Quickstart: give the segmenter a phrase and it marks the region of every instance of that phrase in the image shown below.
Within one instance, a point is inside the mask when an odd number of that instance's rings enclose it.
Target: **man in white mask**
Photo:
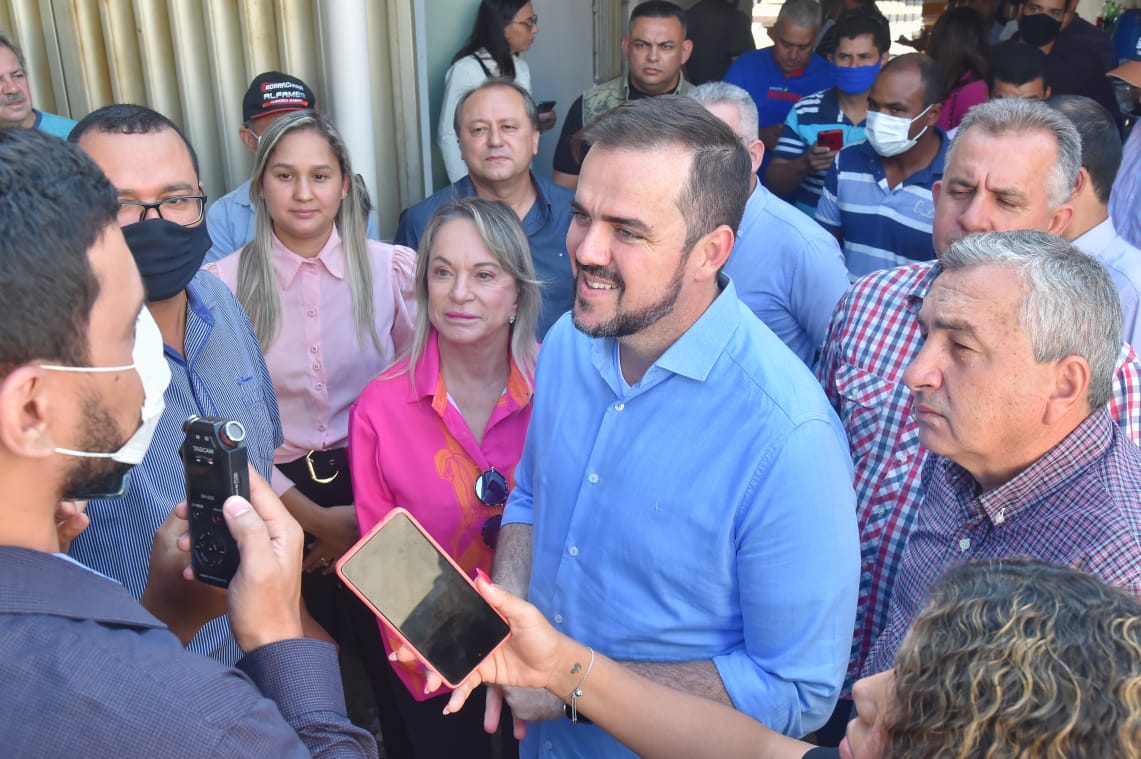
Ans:
[[[865,141],[843,148],[827,173],[815,219],[840,239],[850,277],[854,279],[874,271],[932,258],[933,185],[941,179],[949,139],[936,125],[943,97],[942,76],[933,61],[920,53],[896,57],[883,66],[868,94]]]
[[[224,503],[224,518],[239,547],[240,564],[227,592],[185,578],[189,561],[185,507],[162,526],[155,540],[142,605],[121,585],[62,554],[56,514],[60,500],[119,490],[130,465],[144,457],[168,378],[157,328],[144,309],[144,284],[117,221],[118,195],[95,164],[74,147],[32,129],[0,129],[0,301],[5,307],[5,329],[0,332],[0,550],[0,619],[5,655],[0,660],[0,731],[6,755],[85,756],[377,756],[375,739],[346,719],[335,645],[301,637],[300,572],[303,532],[262,479],[251,475],[251,502],[235,496]],[[183,648],[184,643],[218,607],[228,608],[233,634],[244,655],[235,670]]]

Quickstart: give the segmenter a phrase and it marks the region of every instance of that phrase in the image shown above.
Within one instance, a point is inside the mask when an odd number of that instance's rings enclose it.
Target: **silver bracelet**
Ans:
[[[587,647],[590,652],[590,657],[587,669],[578,685],[568,696],[570,709],[569,716],[573,725],[578,723],[577,706],[577,699],[583,696],[582,688],[591,672],[595,661],[595,653],[593,648]]]

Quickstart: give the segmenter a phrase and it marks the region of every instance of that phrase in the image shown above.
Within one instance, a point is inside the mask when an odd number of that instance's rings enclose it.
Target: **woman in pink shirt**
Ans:
[[[416,271],[417,318],[410,356],[370,383],[353,408],[350,429],[350,460],[362,535],[397,505],[409,510],[467,572],[490,571],[501,516],[523,446],[530,415],[537,346],[535,338],[540,296],[527,239],[515,213],[503,204],[470,197],[444,205],[433,215],[422,238]],[[483,709],[443,717],[445,698],[425,696],[422,672],[396,665],[395,696],[417,757],[490,757],[491,739],[482,729]],[[509,718],[501,735],[512,741]],[[394,639],[382,628],[388,651]]]
[[[415,251],[366,239],[362,203],[344,142],[329,119],[308,110],[282,115],[260,137],[250,189],[256,216],[256,236],[244,249],[205,267],[226,282],[247,311],[263,349],[278,400],[285,442],[276,452],[272,486],[309,536],[302,593],[311,614],[345,649],[357,651],[369,671],[387,673],[388,666],[381,653],[374,618],[337,580],[332,565],[359,537],[346,450],[350,408],[367,383],[411,346],[414,307],[412,288]]]

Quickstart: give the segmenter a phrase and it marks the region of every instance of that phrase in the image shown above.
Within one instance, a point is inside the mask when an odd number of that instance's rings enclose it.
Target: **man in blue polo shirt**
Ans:
[[[468,169],[468,175],[401,213],[395,242],[415,249],[433,212],[450,199],[474,196],[503,203],[513,209],[521,220],[530,245],[536,273],[542,287],[542,307],[538,327],[538,338],[542,338],[550,326],[572,306],[574,282],[566,247],[566,237],[571,218],[572,191],[536,175],[530,169],[531,159],[537,154],[540,133],[536,106],[527,92],[512,80],[489,79],[463,96],[457,103],[454,120],[462,158]]]
[[[35,109],[32,102],[23,53],[11,36],[0,30],[0,127],[21,127],[34,128],[65,140],[76,122],[65,117]]]
[[[731,277],[740,300],[809,367],[813,366],[834,309],[849,285],[842,256],[835,239],[810,218],[775,196],[760,184],[755,174],[764,152],[763,144],[755,137],[757,118],[755,105],[746,91],[727,82],[710,82],[696,88],[690,95],[730,126],[749,152],[753,173],[750,177],[750,193],[732,252],[723,270]]]
[[[854,279],[874,271],[933,258],[932,233],[934,210],[931,187],[942,177],[948,139],[936,125],[943,95],[942,77],[932,59],[917,53],[896,57],[883,66],[868,95],[866,140],[844,148],[828,171],[815,218],[840,240],[850,276]]]
[[[822,190],[826,173],[839,151],[819,139],[820,132],[840,132],[842,147],[864,139],[867,95],[882,65],[887,61],[890,44],[890,32],[887,20],[877,12],[861,8],[843,12],[836,24],[837,48],[829,58],[835,66],[836,86],[807,96],[798,101],[789,112],[771,162],[765,174],[765,185],[779,196],[794,202],[799,209],[811,217],[814,213]]]
[[[833,67],[824,59],[812,53],[821,20],[820,5],[814,0],[787,0],[781,8],[774,26],[769,32],[773,47],[744,53],[730,67],[723,80],[745,89],[753,97],[758,109],[760,131],[759,136],[769,154],[775,149],[788,112],[801,97],[829,88],[834,84]]]

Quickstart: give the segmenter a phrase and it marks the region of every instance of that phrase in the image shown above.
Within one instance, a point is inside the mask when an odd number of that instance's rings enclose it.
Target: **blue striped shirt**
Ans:
[[[272,470],[274,449],[283,442],[276,399],[263,355],[244,310],[223,283],[208,272],[200,270],[187,287],[188,303],[183,355],[167,346],[164,352],[173,377],[164,395],[165,409],[143,462],[132,470],[128,492],[119,499],[91,501],[86,509],[92,524],[70,545],[69,554],[87,566],[123,584],[136,599],[141,598],[146,582],[153,536],[175,504],[185,499],[184,473],[179,451],[183,439],[182,422],[191,415],[228,417],[240,421],[245,428],[248,459],[267,481]],[[232,666],[242,655],[229,629],[228,619],[225,615],[206,624],[187,647]]]
[[[855,124],[841,111],[837,88],[831,88],[801,98],[788,113],[777,145],[773,153],[774,158],[793,160],[805,154],[811,145],[816,144],[819,132],[838,129],[843,132],[843,144],[848,145],[864,139],[865,123]],[[823,188],[826,171],[810,172],[790,200],[802,211],[810,217],[814,214]]]
[[[842,149],[828,172],[815,217],[825,228],[840,235],[849,275],[854,279],[877,270],[934,259],[932,236],[934,205],[931,188],[943,175],[948,140],[942,130],[937,130],[941,141],[938,153],[928,166],[908,177],[893,188],[888,186],[881,158],[865,140]]]

